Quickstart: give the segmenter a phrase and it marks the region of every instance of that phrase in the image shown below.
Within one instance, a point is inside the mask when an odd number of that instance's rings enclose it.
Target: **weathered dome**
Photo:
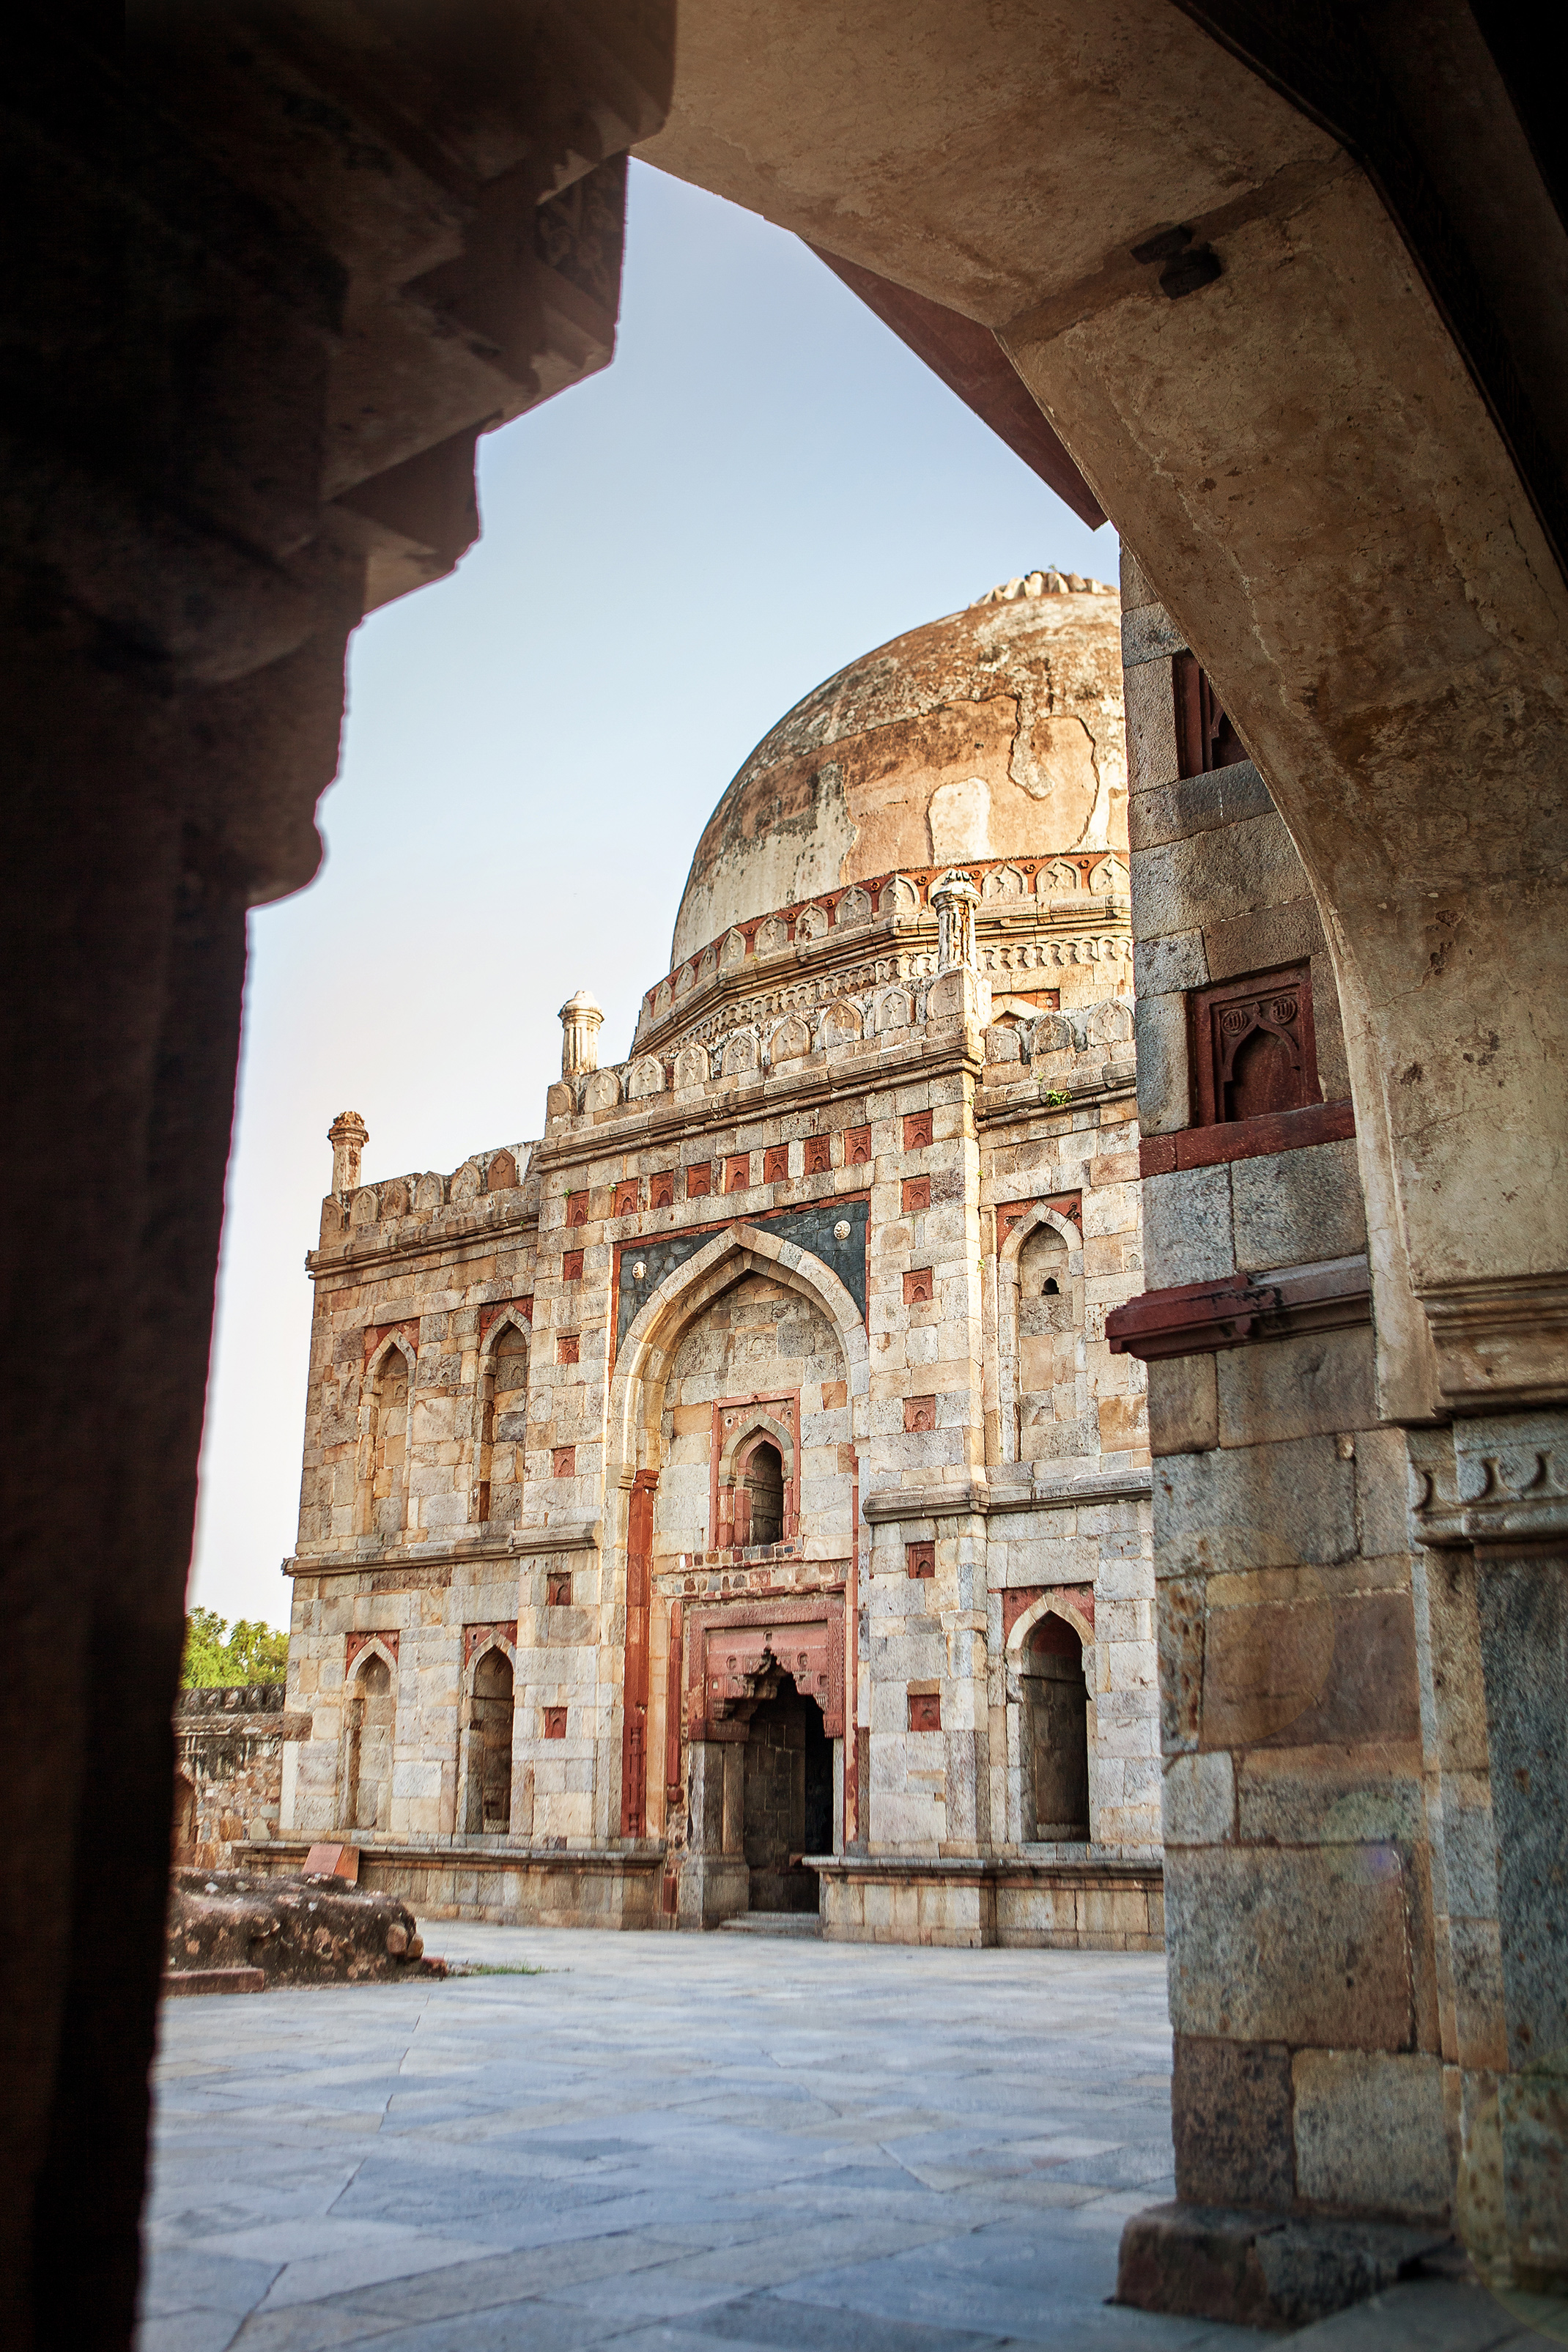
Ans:
[[[1118,599],[1112,591],[1049,572],[1010,583],[967,609],[905,634],[837,673],[799,703],[758,745],[723,794],[698,845],[675,924],[673,967],[736,924],[857,881],[953,863],[1110,848],[1126,852],[1126,773]]]

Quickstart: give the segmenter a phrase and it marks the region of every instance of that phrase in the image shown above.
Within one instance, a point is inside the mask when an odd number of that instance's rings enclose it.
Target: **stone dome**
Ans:
[[[723,794],[697,846],[674,928],[672,968],[736,925],[858,881],[953,864],[1127,846],[1126,772],[1118,596],[1101,585],[1048,571],[1008,583],[965,610],[910,631],[847,667],[810,693],[761,740]]]

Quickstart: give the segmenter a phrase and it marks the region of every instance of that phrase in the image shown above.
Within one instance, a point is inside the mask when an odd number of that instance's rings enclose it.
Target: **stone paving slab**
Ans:
[[[1108,2305],[1125,2215],[1170,2194],[1169,2040],[1162,1956],[823,1945],[811,1939],[600,1934],[441,1924],[433,1946],[500,1972],[406,1986],[329,1988],[173,2004],[162,2019],[141,2352],[326,2352],[341,2345],[392,2352],[582,2352],[614,2344],[617,2352],[988,2352],[996,2346],[1084,2346],[1091,2352],[1248,2352],[1278,2338]],[[1324,2352],[1401,2345],[1465,2352],[1522,2345],[1519,2331],[1445,2334],[1431,2297],[1408,2313],[1415,2333],[1323,2338]]]

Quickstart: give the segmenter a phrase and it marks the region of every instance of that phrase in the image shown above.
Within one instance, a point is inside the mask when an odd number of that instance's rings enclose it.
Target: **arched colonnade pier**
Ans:
[[[343,19],[234,43],[212,16],[145,19],[125,52],[65,23],[32,34],[12,94],[23,154],[16,347],[33,356],[5,562],[18,802],[8,877],[21,987],[9,1092],[13,1228],[60,1291],[43,1341],[31,1283],[16,1284],[11,1434],[19,1609],[5,1721],[35,1934],[10,1957],[18,2175],[0,2256],[8,2336],[36,2340],[39,2295],[80,2296],[83,2341],[128,2336],[170,1798],[169,1740],[238,1030],[246,910],[304,885],[320,855],[311,812],[337,761],[344,643],[363,611],[447,569],[474,534],[473,438],[608,358],[616,301],[621,159],[627,150],[758,210],[826,250],[1083,509],[1110,513],[1137,562],[1126,612],[1132,735],[1179,768],[1160,664],[1192,656],[1250,756],[1279,846],[1268,906],[1308,902],[1315,925],[1237,969],[1216,935],[1244,919],[1205,820],[1225,800],[1202,767],[1150,782],[1134,896],[1160,1001],[1323,960],[1341,1025],[1350,1142],[1365,1243],[1312,1261],[1237,1256],[1250,1158],[1184,1160],[1155,1015],[1140,1042],[1147,1219],[1163,1222],[1167,1297],[1131,1337],[1167,1365],[1206,1285],[1224,1346],[1202,1367],[1153,1402],[1163,1679],[1184,1856],[1172,1881],[1175,1978],[1194,1991],[1176,2116],[1183,2193],[1295,2212],[1448,2214],[1499,2278],[1562,2278],[1563,1925],[1552,1898],[1568,1607],[1562,939],[1563,236],[1533,81],[1500,11],[1458,5],[1327,23],[1317,10],[1124,5],[824,10],[688,3],[681,13],[605,10],[590,40],[531,16],[361,40]],[[1263,1936],[1279,1860],[1319,1797],[1268,1761],[1287,1697],[1332,1750],[1331,1661],[1363,1688],[1409,1637],[1387,1689],[1415,1693],[1378,1772],[1346,1781],[1313,1853],[1388,1852],[1370,2004],[1328,2004],[1334,1957]],[[1271,1368],[1326,1327],[1368,1334],[1353,1428],[1289,1434]],[[1194,1272],[1187,1239],[1226,1172],[1231,1238]],[[1241,2041],[1219,2027],[1232,1978],[1275,1990]],[[1230,2169],[1183,2169],[1239,2102]],[[1406,2167],[1356,2170],[1365,2115]],[[1343,1261],[1365,1254],[1368,1307],[1355,1325]],[[104,154],[104,105],[142,131]],[[1414,1517],[1382,1505],[1411,1473]]]

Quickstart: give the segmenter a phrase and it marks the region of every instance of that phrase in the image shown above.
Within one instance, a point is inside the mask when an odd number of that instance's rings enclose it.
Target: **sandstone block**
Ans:
[[[1134,950],[1135,1009],[1146,1000],[1175,995],[1208,984],[1210,977],[1202,930],[1194,929],[1148,940],[1137,940]],[[1142,1119],[1142,1090],[1140,1087],[1139,1117]]]
[[[1177,1170],[1144,1180],[1142,1187],[1145,1262],[1151,1288],[1162,1288],[1225,1276],[1235,1270],[1231,1227],[1231,1167]]]
[[[1196,2203],[1289,2210],[1295,2195],[1295,2155],[1292,2130],[1292,2084],[1290,2053],[1282,2043],[1203,2038],[1179,2032],[1174,2038],[1172,2106],[1177,2187],[1182,2199]]]
[[[1317,2205],[1443,2226],[1451,2219],[1454,2173],[1445,2124],[1441,2061],[1436,2056],[1314,2048],[1297,2051],[1293,2063],[1295,2162],[1300,2193]]]
[[[1162,1779],[1162,1812],[1163,1839],[1172,1846],[1204,1846],[1219,1844],[1235,1834],[1237,1816],[1236,1781],[1231,1755],[1223,1752],[1179,1755],[1166,1761]]]
[[[1236,1162],[1230,1171],[1237,1267],[1249,1272],[1294,1264],[1310,1264],[1361,1253],[1366,1249],[1366,1232],[1353,1140],[1347,1139]]]
[[[1206,1451],[1219,1444],[1216,1357],[1207,1355],[1155,1360],[1148,1364],[1147,1408],[1151,1450],[1154,1457]]]
[[[1220,1444],[1229,1446],[1366,1429],[1375,1421],[1373,1338],[1370,1325],[1289,1337],[1266,1345],[1229,1349],[1212,1360],[1216,1378]]]
[[[1315,1437],[1163,1458],[1154,1465],[1153,1497],[1156,1544],[1163,1547],[1163,1565],[1169,1573],[1205,1573],[1349,1559],[1355,1552],[1353,1465],[1339,1455],[1331,1437]]]
[[[1165,1889],[1172,1935],[1171,2006],[1173,2029],[1200,2036],[1356,2050],[1398,2050],[1407,2046],[1412,2032],[1412,1990],[1402,1865],[1395,1851],[1384,1845],[1305,1849],[1174,1848],[1167,1854]]]
[[[1194,835],[1142,851],[1133,862],[1131,886],[1135,935],[1152,938],[1212,926],[1300,897],[1305,875],[1282,820],[1273,813],[1204,829]]]

